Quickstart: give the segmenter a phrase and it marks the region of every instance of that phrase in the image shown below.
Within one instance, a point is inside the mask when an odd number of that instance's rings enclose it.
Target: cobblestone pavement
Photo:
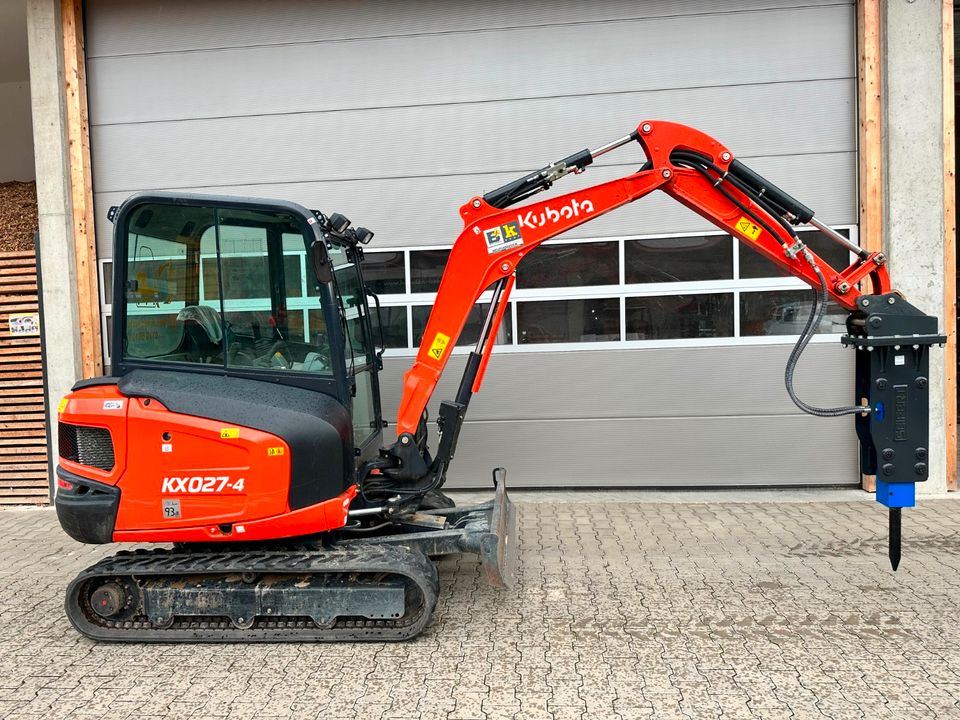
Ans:
[[[904,514],[904,560],[897,574],[890,572],[885,552],[885,513],[867,502],[761,503],[521,503],[521,585],[514,591],[502,594],[483,586],[476,563],[466,558],[441,564],[442,593],[434,621],[421,638],[405,644],[196,646],[95,644],[76,635],[62,613],[62,595],[70,577],[111,549],[78,545],[63,536],[51,510],[0,511],[0,717],[9,718],[424,718],[623,719],[638,718],[960,718],[960,625],[955,614],[960,595],[960,500],[930,500]]]

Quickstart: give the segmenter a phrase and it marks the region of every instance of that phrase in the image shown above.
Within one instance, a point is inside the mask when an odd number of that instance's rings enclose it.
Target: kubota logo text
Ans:
[[[244,488],[244,477],[232,482],[231,476],[181,476],[163,477],[161,492],[165,494],[216,493],[227,491],[242,492]]]
[[[594,212],[593,203],[589,200],[578,201],[575,197],[567,204],[555,209],[548,205],[540,212],[529,211],[524,215],[518,215],[518,223],[520,228],[536,228],[556,223],[563,219],[572,219],[578,217],[582,214],[587,215]]]

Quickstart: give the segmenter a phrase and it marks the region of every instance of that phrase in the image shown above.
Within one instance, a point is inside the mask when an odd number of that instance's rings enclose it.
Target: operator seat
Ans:
[[[192,362],[210,362],[216,355],[222,355],[223,349],[223,324],[220,314],[215,308],[204,305],[192,305],[182,308],[177,316],[177,321],[183,323],[183,327],[187,359]]]

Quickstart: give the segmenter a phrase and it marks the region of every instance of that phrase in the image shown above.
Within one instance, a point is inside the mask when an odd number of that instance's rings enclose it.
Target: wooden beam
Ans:
[[[871,252],[883,250],[883,194],[881,122],[881,0],[857,0],[858,91],[859,131],[858,141],[859,181],[859,236],[861,246]],[[862,488],[869,492],[875,492],[875,475],[863,475],[861,479]]]
[[[956,267],[957,262],[956,243],[955,113],[954,46],[954,0],[943,0],[942,6],[943,80],[943,148],[944,172],[944,334],[948,337],[944,355],[945,371],[945,419],[946,472],[947,490],[957,491],[957,358],[956,335]]]
[[[72,208],[77,294],[81,350],[81,367],[84,379],[102,374],[102,351],[92,189],[86,83],[82,0],[61,0],[61,17],[63,40],[65,85],[64,89]]]

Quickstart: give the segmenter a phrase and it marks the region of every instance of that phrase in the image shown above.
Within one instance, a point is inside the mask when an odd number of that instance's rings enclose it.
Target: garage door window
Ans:
[[[700,294],[651,296],[626,298],[626,340],[690,339],[697,338],[728,338],[734,336],[734,295],[730,293],[706,293]]]
[[[745,279],[782,277],[790,277],[789,274],[745,244],[738,244],[739,258],[739,276]],[[799,232],[799,237],[820,257],[832,266],[841,269],[847,266],[851,260],[847,251],[837,243],[831,240],[818,230]],[[840,229],[840,234],[849,239],[851,234],[849,229]]]
[[[598,347],[647,347],[779,342],[797,334],[809,311],[813,293],[804,283],[783,273],[778,266],[724,233],[716,232],[631,237],[549,241],[527,256],[518,268],[516,284],[496,342],[499,351]],[[418,347],[451,249],[447,247],[376,250],[368,246],[363,264],[366,283],[381,297],[387,355],[413,355]],[[290,309],[289,332],[304,339],[323,327],[320,311],[300,309],[301,299],[314,294],[305,284],[305,254],[294,243],[285,251],[284,266]],[[851,261],[846,251],[815,230],[803,230],[800,237],[833,267],[845,266]],[[485,292],[468,319],[457,345],[458,349],[474,345],[490,296]],[[819,342],[843,332],[844,312],[831,302],[820,330]],[[141,343],[162,337],[162,328],[144,328]],[[226,277],[243,269],[231,260],[221,266]],[[856,227],[848,226],[839,231],[856,242]],[[229,322],[245,322],[247,318],[227,313]],[[154,258],[142,258],[143,270],[149,271]],[[109,261],[103,265],[104,279],[112,274]],[[111,304],[103,302],[104,315],[111,314]],[[204,286],[212,283],[212,276],[205,278]]]
[[[576,243],[540,246],[522,260],[517,269],[516,289],[538,289],[564,287],[590,287],[619,284],[618,260],[618,244],[614,242],[595,242],[591,243]]]
[[[630,284],[640,284],[674,282],[689,282],[734,279],[733,248],[728,235],[697,235],[686,237],[662,237],[625,240],[625,283]]]
[[[483,323],[489,308],[489,303],[477,303],[471,312],[457,342],[457,347],[475,346],[479,338]],[[418,346],[422,340],[432,305],[418,305],[412,307],[414,345]],[[512,323],[510,315],[505,315],[495,339],[495,345],[512,345]]]

